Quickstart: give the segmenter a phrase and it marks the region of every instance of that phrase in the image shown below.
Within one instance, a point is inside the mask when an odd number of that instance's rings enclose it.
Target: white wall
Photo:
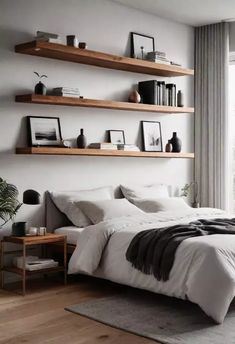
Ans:
[[[75,138],[79,133],[80,128],[84,128],[89,143],[102,140],[106,129],[125,129],[127,143],[136,142],[140,134],[139,120],[161,120],[164,146],[175,130],[183,142],[183,151],[194,151],[193,115],[164,115],[121,111],[20,104],[14,102],[14,94],[31,93],[36,82],[33,71],[49,75],[46,83],[48,87],[64,86],[79,87],[84,97],[119,100],[125,100],[132,86],[141,80],[153,79],[152,76],[130,73],[18,54],[14,53],[14,45],[32,40],[32,36],[39,30],[59,33],[64,40],[67,34],[76,34],[81,41],[86,41],[90,49],[123,55],[129,55],[129,32],[134,31],[154,36],[156,41],[156,48],[165,51],[169,58],[179,62],[185,67],[193,68],[193,49],[194,45],[193,28],[172,22],[105,0],[19,0],[15,1],[1,0],[0,5],[0,154],[0,176],[17,185],[21,198],[23,190],[30,188],[36,189],[41,193],[48,189],[76,189],[111,184],[116,186],[120,183],[139,182],[165,182],[179,187],[192,180],[193,162],[188,160],[162,159],[74,157],[50,156],[23,156],[14,154],[15,147],[26,144],[26,131],[24,117],[28,115],[49,116],[59,116],[61,120],[63,138]],[[193,106],[193,79],[189,77],[167,78],[167,82],[175,82],[185,95],[185,105]],[[23,206],[16,220],[25,219],[36,225],[43,224],[43,207]]]

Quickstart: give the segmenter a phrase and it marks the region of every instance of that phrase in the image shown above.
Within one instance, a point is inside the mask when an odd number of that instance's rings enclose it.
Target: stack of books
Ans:
[[[118,149],[118,145],[116,144],[109,143],[105,142],[101,143],[93,143],[89,144],[88,148],[92,149],[96,149],[111,150],[116,150]]]
[[[27,256],[25,261],[26,261],[25,265],[25,269],[29,271],[41,270],[42,269],[57,267],[59,264],[58,262],[53,260],[54,259],[43,259],[36,256]],[[14,257],[13,260],[13,265],[21,269],[23,268],[23,258],[22,256],[20,257]]]
[[[147,60],[152,61],[157,63],[170,64],[172,63],[166,58],[166,53],[164,52],[158,51],[154,51],[152,52],[147,53]]]
[[[134,144],[118,144],[118,150],[129,151],[140,151],[139,147],[138,147]]]
[[[59,35],[57,34],[50,33],[48,32],[37,31],[35,39],[37,41],[43,41],[53,43],[61,44],[61,39]]]
[[[176,106],[176,85],[172,83],[171,84],[167,84],[166,85],[164,81],[153,80],[150,80],[146,81],[142,81],[138,83],[138,90],[142,100],[144,104],[164,105],[167,106]]]
[[[73,97],[80,98],[80,92],[78,88],[64,87],[57,87],[52,89],[51,95],[67,97]]]

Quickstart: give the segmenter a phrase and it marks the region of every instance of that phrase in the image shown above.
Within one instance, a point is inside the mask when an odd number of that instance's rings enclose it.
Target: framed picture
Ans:
[[[62,141],[60,122],[59,118],[57,117],[43,117],[31,116],[27,116],[28,131],[29,143],[30,146],[60,146]]]
[[[125,144],[125,138],[124,131],[122,130],[111,130],[107,131],[109,132],[109,139],[112,144]]]
[[[134,33],[136,32],[131,32],[131,57],[139,59],[146,59],[147,53],[150,52],[155,51],[155,46],[154,37],[147,36],[142,34]]]
[[[144,147],[144,151],[162,152],[163,151],[162,140],[161,127],[160,122],[150,121],[141,121]]]

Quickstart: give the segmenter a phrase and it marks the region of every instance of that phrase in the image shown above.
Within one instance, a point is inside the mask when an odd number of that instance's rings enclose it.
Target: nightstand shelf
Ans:
[[[1,243],[1,287],[4,288],[4,272],[14,273],[22,276],[22,294],[25,295],[26,293],[26,277],[31,275],[40,274],[44,274],[60,272],[64,272],[64,284],[68,283],[67,282],[67,243],[66,236],[58,234],[47,234],[44,236],[29,236],[21,237],[7,236],[2,239],[0,243]],[[26,249],[32,246],[39,245],[46,245],[48,244],[53,245],[59,243],[63,246],[63,266],[59,266],[48,268],[44,268],[32,271],[26,270]],[[11,254],[20,253],[20,250],[4,251],[4,243],[10,243],[15,244],[22,245],[23,261],[23,268],[19,268],[14,266],[5,266],[4,262],[4,258],[5,254]]]

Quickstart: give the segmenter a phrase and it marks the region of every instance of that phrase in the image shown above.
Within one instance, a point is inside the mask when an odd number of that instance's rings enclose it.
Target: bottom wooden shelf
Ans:
[[[69,148],[59,147],[27,147],[23,148],[16,148],[16,154],[35,155],[66,155],[89,156],[95,156],[118,157],[131,157],[154,158],[185,158],[194,159],[194,153],[175,153],[169,152],[171,153],[163,152],[138,152],[132,151],[112,150],[90,149]]]
[[[42,273],[46,273],[57,272],[64,271],[64,267],[62,266],[56,266],[58,267],[46,268],[32,271],[26,270],[26,275],[30,275]],[[23,275],[23,269],[17,267],[11,266],[7,267],[3,267],[2,270],[8,272],[14,273],[19,275]]]

